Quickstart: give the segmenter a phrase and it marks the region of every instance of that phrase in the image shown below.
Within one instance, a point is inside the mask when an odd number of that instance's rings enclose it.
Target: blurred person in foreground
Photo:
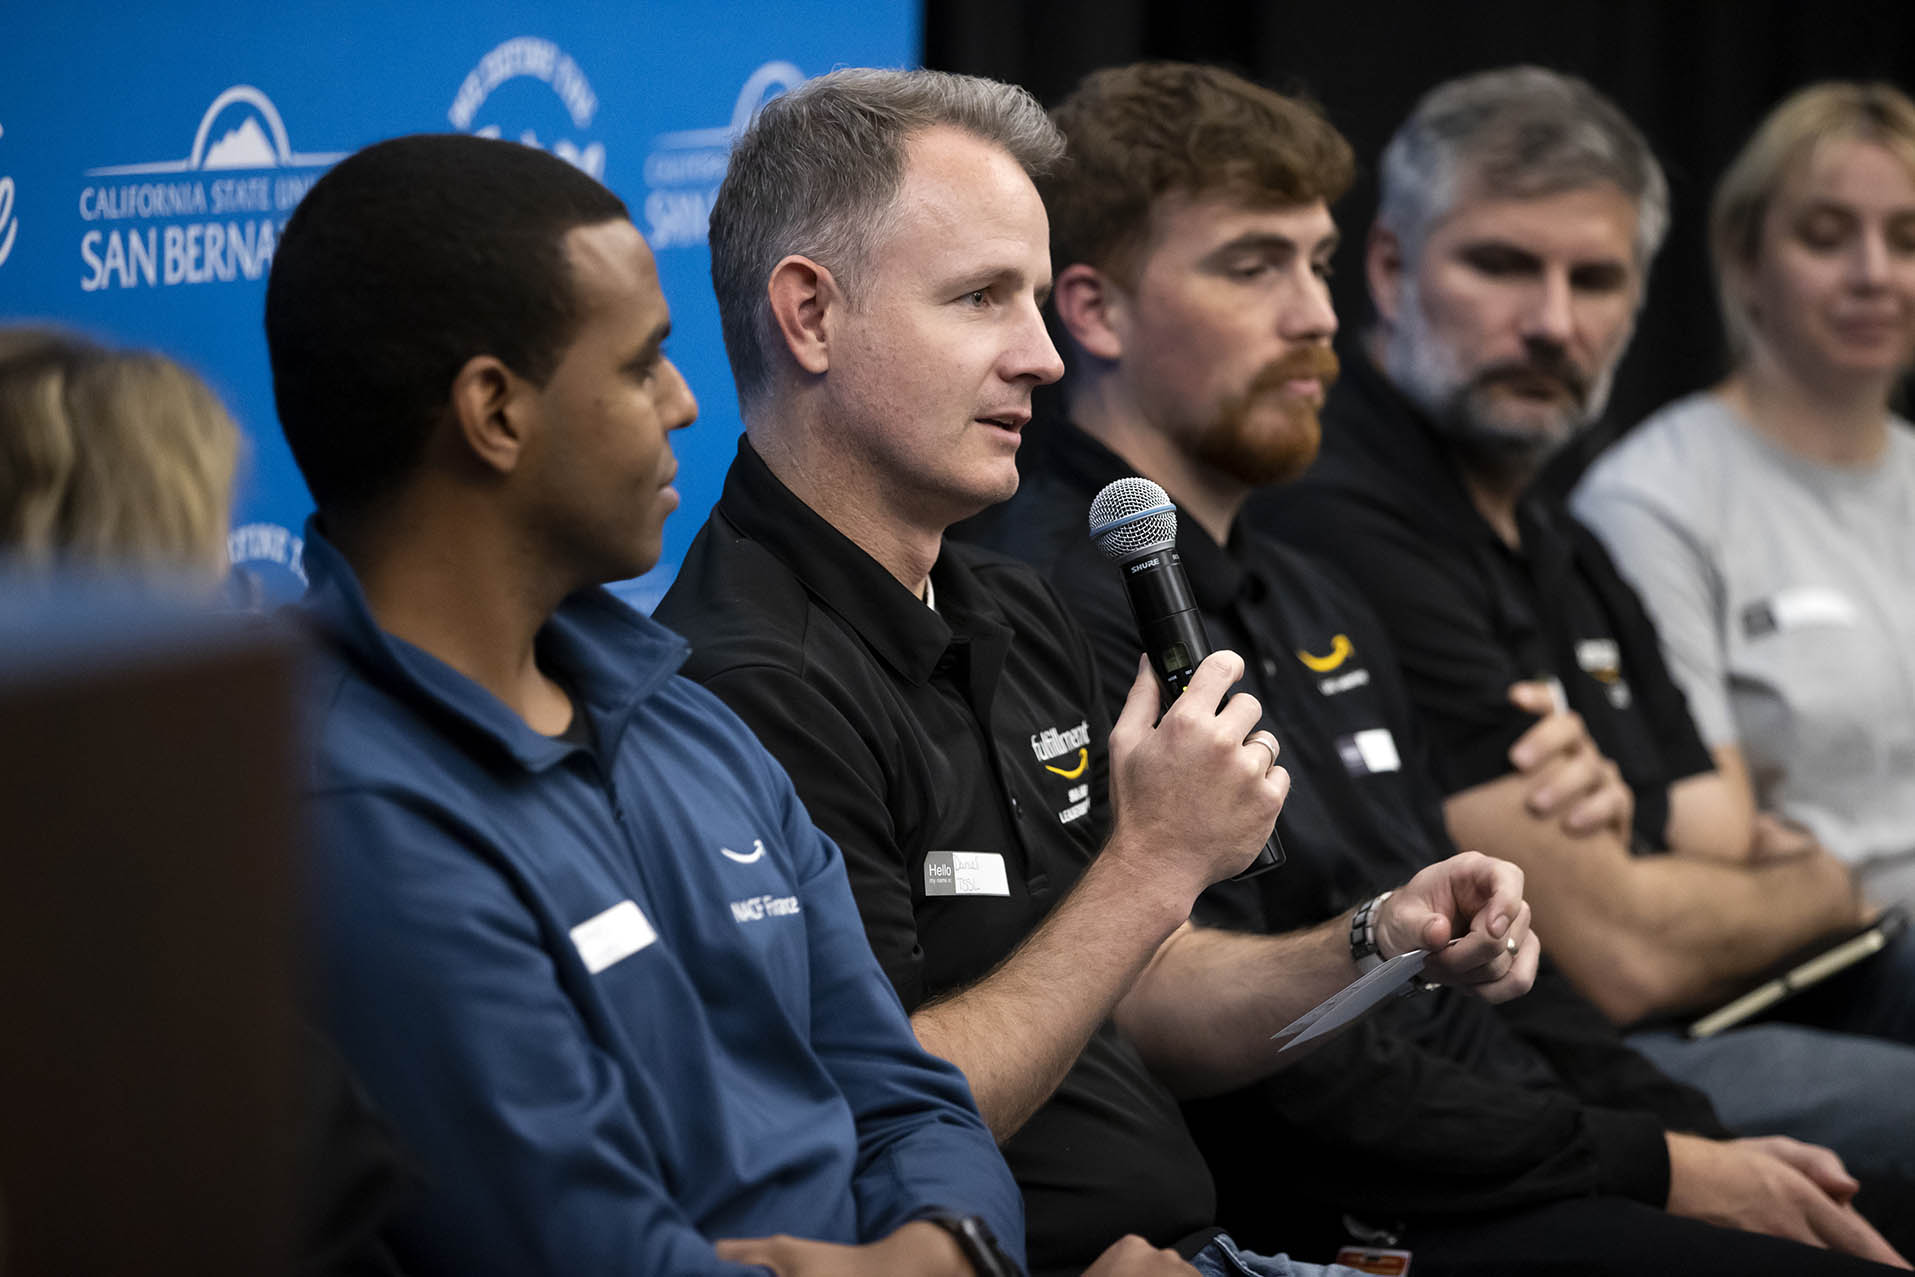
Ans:
[[[150,572],[208,586],[224,575],[232,486],[240,448],[240,433],[220,401],[196,374],[155,352],[108,349],[80,337],[44,327],[0,328],[0,543],[16,565],[35,570]]]
[[[735,146],[711,219],[713,278],[747,430],[720,499],[658,612],[694,642],[688,670],[733,706],[788,767],[809,811],[842,846],[869,940],[924,1045],[962,1068],[1025,1193],[1032,1267],[1046,1272],[1189,1271],[1171,1248],[1208,1273],[1315,1271],[1280,1256],[1242,1256],[1216,1226],[1214,1187],[1174,1099],[1226,1090],[1281,1067],[1273,1033],[1356,978],[1351,913],[1284,936],[1250,936],[1190,925],[1191,904],[1203,888],[1248,866],[1269,832],[1288,786],[1254,697],[1229,694],[1242,658],[1213,652],[1160,723],[1157,681],[1139,661],[1113,726],[1084,639],[1044,581],[1026,565],[944,539],[947,526],[1011,495],[1032,390],[1063,371],[1040,314],[1050,283],[1048,220],[1031,178],[1060,158],[1061,138],[1025,91],[973,76],[853,69],[818,78],[773,100]],[[1433,948],[1426,974],[1502,1000],[1527,990],[1537,954],[1512,866],[1461,855],[1410,877],[1373,915],[1383,956]]]
[[[1303,479],[1253,498],[1247,518],[1344,569],[1385,624],[1433,749],[1448,828],[1456,841],[1523,863],[1553,960],[1666,1072],[1705,1091],[1728,1126],[1750,1134],[1784,1133],[1833,1148],[1856,1175],[1915,1181],[1915,1019],[1908,947],[1876,957],[1781,1006],[1766,1020],[1691,1041],[1675,1020],[1737,993],[1791,951],[1858,924],[1868,912],[1844,863],[1813,844],[1788,854],[1751,854],[1782,832],[1755,821],[1742,792],[1715,767],[1661,658],[1654,627],[1594,536],[1532,479],[1552,450],[1599,415],[1628,340],[1667,217],[1667,186],[1644,138],[1613,104],[1582,81],[1534,67],[1465,76],[1432,89],[1393,137],[1381,162],[1381,200],[1364,259],[1377,321],[1343,358],[1343,376],[1325,407],[1322,455]],[[1549,679],[1634,792],[1631,826],[1569,830],[1537,812],[1521,739],[1550,705],[1510,694],[1514,681]]]
[[[0,328],[0,563],[40,581],[65,576],[123,586],[209,595],[227,570],[226,537],[241,433],[213,391],[193,371],[154,351],[111,349],[60,330],[25,326]],[[411,1169],[384,1122],[375,1116],[331,1043],[303,1021],[298,1026],[301,1109],[297,1139],[300,1197],[298,1272],[309,1277],[348,1273],[363,1277],[400,1272],[380,1231],[412,1190]]]
[[[467,136],[414,136],[370,146],[334,166],[301,201],[278,245],[267,292],[266,323],[280,422],[318,508],[305,539],[311,590],[299,611],[315,637],[313,944],[318,997],[343,1050],[425,1169],[426,1193],[392,1230],[403,1262],[431,1274],[959,1274],[1015,1272],[1023,1228],[1017,1191],[956,1069],[921,1050],[864,940],[836,847],[811,824],[783,772],[717,698],[678,676],[685,642],[597,587],[651,568],[676,497],[669,434],[695,419],[695,399],[664,350],[671,322],[652,255],[620,199],[569,164],[528,146]]]
[[[1246,687],[1264,706],[1294,780],[1282,821],[1290,859],[1280,871],[1211,887],[1196,903],[1200,923],[1277,933],[1347,908],[1456,851],[1443,827],[1440,792],[1390,644],[1370,607],[1326,565],[1246,528],[1238,514],[1253,491],[1303,474],[1318,450],[1317,409],[1337,370],[1327,268],[1339,238],[1330,209],[1355,167],[1348,145],[1316,109],[1213,67],[1142,63],[1093,73],[1052,111],[1069,144],[1067,163],[1038,182],[1052,221],[1055,316],[1067,336],[1066,421],[1049,424],[1022,456],[1019,493],[963,529],[1040,566],[1085,627],[1109,702],[1120,703],[1132,677],[1139,634],[1118,571],[1084,535],[1084,513],[1103,486],[1135,473],[1162,484],[1177,506],[1177,547],[1211,642],[1243,654]],[[1856,1271],[1868,1266],[1698,1222],[1730,1224],[1883,1260],[1894,1254],[1845,1201],[1856,1186],[1832,1153],[1780,1137],[1734,1142],[1702,1095],[1659,1074],[1549,962],[1528,997],[1494,1006],[1447,992],[1396,1000],[1323,1050],[1254,1086],[1185,1106],[1219,1185],[1222,1218],[1239,1238],[1312,1237],[1406,1247],[1416,1273],[1631,1272],[1663,1265],[1689,1273]],[[1628,823],[1613,770],[1595,767],[1567,716],[1550,715],[1524,738],[1558,745],[1535,783],[1559,790],[1561,819],[1608,799],[1614,822]]]
[[[1915,359],[1915,103],[1893,86],[1831,83],[1804,88],[1772,111],[1730,166],[1714,194],[1709,238],[1724,323],[1735,364],[1726,380],[1658,411],[1600,459],[1581,482],[1572,507],[1599,533],[1655,619],[1666,659],[1717,765],[1755,807],[1797,825],[1847,864],[1875,903],[1915,905],[1915,427],[1890,410],[1891,396]]]

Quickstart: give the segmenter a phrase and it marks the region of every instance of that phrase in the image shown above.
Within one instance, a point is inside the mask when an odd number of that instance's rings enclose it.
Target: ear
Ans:
[[[779,262],[771,274],[767,287],[772,316],[791,356],[804,371],[818,376],[829,370],[831,326],[845,300],[830,271],[806,257],[791,254]]]
[[[1377,314],[1384,323],[1392,326],[1397,323],[1401,304],[1402,282],[1406,265],[1400,241],[1394,232],[1378,224],[1372,224],[1366,246],[1366,276],[1373,304]]]
[[[1762,318],[1756,296],[1755,272],[1752,267],[1732,254],[1724,254],[1719,259],[1720,292],[1740,311],[1744,328],[1749,334],[1760,330]]]
[[[493,355],[479,355],[468,360],[456,374],[450,391],[451,422],[467,450],[482,466],[501,474],[511,473],[518,466],[527,442],[527,410],[534,388]]]
[[[1121,288],[1104,273],[1085,263],[1078,262],[1066,267],[1053,284],[1052,301],[1060,322],[1080,349],[1093,357],[1108,361],[1122,358],[1127,299]]]

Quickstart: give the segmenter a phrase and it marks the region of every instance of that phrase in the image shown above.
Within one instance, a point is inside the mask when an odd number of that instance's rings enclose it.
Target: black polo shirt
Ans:
[[[948,544],[931,573],[935,612],[785,487],[743,440],[719,501],[656,615],[691,641],[693,654],[685,669],[739,713],[789,771],[816,824],[839,843],[871,944],[907,1009],[984,976],[1034,929],[1096,854],[1107,828],[1107,727],[1085,642],[1039,577],[1021,564],[969,547]],[[1026,1198],[1029,1259],[1034,1272],[1074,1272],[1127,1231],[1166,1246],[1213,1223],[1214,1187],[1171,1096],[1151,1077],[1133,1047],[1108,1022],[1098,1030],[1053,1097],[1003,1149]]]
[[[1295,552],[1259,538],[1254,550],[1237,527],[1227,548],[1219,546],[1195,520],[1179,514],[1177,546],[1213,648],[1237,651],[1248,670],[1240,688],[1258,696],[1294,782],[1277,827],[1284,838],[1315,849],[1294,867],[1249,881],[1270,886],[1269,909],[1251,902],[1254,892],[1213,889],[1199,906],[1201,921],[1246,929],[1287,929],[1317,922],[1395,884],[1449,852],[1439,793],[1429,782],[1406,691],[1381,626],[1353,588]],[[1138,472],[1097,440],[1068,424],[1049,425],[1021,460],[1020,490],[1012,500],[958,529],[958,534],[1027,560],[1047,575],[1093,646],[1107,706],[1121,707],[1135,674],[1140,641],[1119,574],[1086,536],[1088,506],[1103,485]],[[1361,855],[1323,854],[1329,848],[1362,848]]]
[[[1437,777],[1450,794],[1499,778],[1512,770],[1506,752],[1535,719],[1508,702],[1507,687],[1521,679],[1557,678],[1597,744],[1619,767],[1635,793],[1637,842],[1645,848],[1664,848],[1670,784],[1714,767],[1677,688],[1668,675],[1651,622],[1595,537],[1552,498],[1533,488],[1517,505],[1520,549],[1511,549],[1477,511],[1440,436],[1359,350],[1344,359],[1345,375],[1325,407],[1323,453],[1303,480],[1254,497],[1244,516],[1253,527],[1330,560],[1357,584],[1386,625],[1433,746]]]
[[[1345,1209],[1378,1223],[1491,1211],[1596,1192],[1662,1205],[1668,1191],[1664,1127],[1722,1132],[1705,1097],[1666,1078],[1622,1043],[1612,1025],[1551,968],[1528,997],[1501,1009],[1452,993],[1397,1002],[1266,1083],[1190,1107],[1191,1120],[1220,1185],[1223,1224],[1254,1244],[1282,1244],[1285,1228],[1303,1239],[1335,1227]],[[1293,783],[1279,823],[1290,859],[1282,868],[1245,882],[1217,884],[1200,899],[1195,916],[1211,925],[1275,933],[1318,922],[1454,853],[1419,728],[1383,627],[1357,592],[1323,565],[1237,525],[1222,547],[1194,520],[1179,515],[1177,544],[1212,645],[1245,657],[1244,689],[1259,697]],[[1107,703],[1120,704],[1135,671],[1138,636],[1119,575],[1084,535],[1083,513],[1102,486],[1136,471],[1104,445],[1072,426],[1050,427],[1023,458],[1019,495],[964,531],[1027,558],[1046,572],[1094,648]],[[1079,512],[1074,526],[1052,517],[1059,509]]]

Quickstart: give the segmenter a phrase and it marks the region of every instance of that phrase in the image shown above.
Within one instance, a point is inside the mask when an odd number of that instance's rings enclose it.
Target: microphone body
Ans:
[[[1091,505],[1090,535],[1101,552],[1118,564],[1145,653],[1157,676],[1166,710],[1180,696],[1202,661],[1212,650],[1175,543],[1176,511],[1160,486],[1140,478],[1127,478],[1106,486]],[[1231,880],[1250,878],[1281,865],[1286,856],[1275,828],[1252,864]]]
[[[1145,651],[1161,684],[1166,708],[1179,696],[1210,649],[1203,621],[1196,607],[1178,552],[1171,546],[1144,552],[1120,565],[1129,601]]]

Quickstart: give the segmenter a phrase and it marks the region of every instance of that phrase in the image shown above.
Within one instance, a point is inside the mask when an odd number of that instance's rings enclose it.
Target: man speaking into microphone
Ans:
[[[1056,314],[1072,355],[1064,391],[1071,422],[1054,424],[1029,457],[1018,496],[966,529],[1041,565],[1089,637],[1108,702],[1123,698],[1135,659],[1135,603],[1101,553],[1055,515],[1152,479],[1176,501],[1171,543],[1210,642],[1238,650],[1295,781],[1283,817],[1288,858],[1281,870],[1208,889],[1192,914],[1200,925],[1277,933],[1368,900],[1419,868],[1454,855],[1418,726],[1380,620],[1332,569],[1243,528],[1239,513],[1254,490],[1299,476],[1318,450],[1317,410],[1339,367],[1329,345],[1338,325],[1325,278],[1338,235],[1328,207],[1351,181],[1350,148],[1318,111],[1215,68],[1158,63],[1097,71],[1055,109],[1072,163],[1040,183],[1053,223]],[[1891,1253],[1856,1214],[1810,1178],[1847,1183],[1832,1153],[1786,1141],[1732,1141],[1702,1095],[1660,1074],[1545,960],[1529,997],[1497,1007],[1448,995],[1399,1000],[1283,1075],[1191,1106],[1192,1125],[1221,1188],[1220,1220],[1251,1245],[1272,1237],[1391,1242],[1412,1252],[1415,1273],[1852,1272],[1855,1261],[1686,1219],[1662,1208],[1710,1200],[1687,1214],[1884,1258]],[[1578,768],[1578,732],[1559,714],[1530,729],[1567,817],[1606,798],[1608,771]]]
[[[1028,93],[992,82],[931,72],[838,71],[775,99],[737,143],[710,221],[714,284],[747,432],[721,498],[657,615],[693,641],[687,672],[724,698],[787,766],[812,817],[840,845],[872,946],[926,1047],[961,1067],[1025,1194],[1032,1270],[1188,1271],[1152,1248],[1176,1246],[1207,1272],[1225,1271],[1227,1239],[1214,1238],[1214,1186],[1183,1125],[1176,1098],[1239,1087],[1277,1067],[1272,1034],[1356,977],[1348,914],[1288,936],[1246,936],[1190,927],[1189,907],[1206,885],[1244,869],[1269,833],[1288,786],[1254,698],[1227,694],[1243,668],[1236,654],[1214,653],[1159,723],[1159,688],[1142,661],[1115,726],[1104,715],[1088,648],[1042,580],[1022,565],[943,541],[945,527],[1011,495],[1032,389],[1063,372],[1039,312],[1050,286],[1047,219],[1030,177],[1060,160],[1059,136]],[[1420,872],[1376,910],[1371,931],[1382,957],[1433,949],[1425,975],[1504,999],[1527,989],[1538,957],[1517,872],[1502,862],[1464,855]],[[1255,1260],[1257,1273],[1299,1271],[1282,1258]]]

